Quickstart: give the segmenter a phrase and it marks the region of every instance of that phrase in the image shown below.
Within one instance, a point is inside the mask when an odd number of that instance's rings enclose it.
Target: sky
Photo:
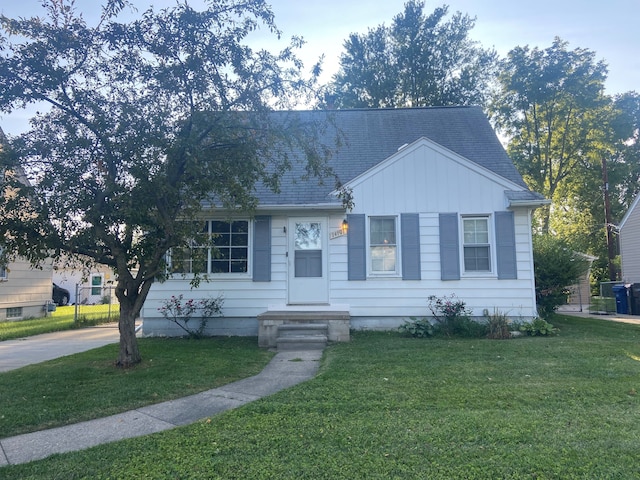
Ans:
[[[612,95],[633,90],[640,93],[640,0],[538,0],[530,2],[507,0],[446,0],[434,2],[425,0],[427,13],[444,4],[448,5],[450,14],[459,11],[477,19],[469,35],[485,48],[494,48],[503,58],[513,47],[526,45],[543,49],[550,46],[556,36],[568,42],[568,49],[586,48],[596,53],[596,59],[605,61],[609,69],[606,92]],[[302,36],[307,42],[298,54],[309,68],[324,54],[324,71],[320,81],[327,82],[337,70],[344,41],[350,33],[362,33],[381,24],[390,25],[394,16],[403,11],[405,0],[266,0],[271,4],[276,23],[283,33],[281,42],[270,41],[265,45],[273,45],[274,50],[284,48],[292,35]],[[0,0],[0,13],[10,17],[42,15],[41,0]],[[0,115],[0,126],[7,134],[17,134],[26,129],[28,112],[17,112],[11,115]],[[76,0],[75,5],[84,15],[88,22],[97,17],[99,0]],[[175,0],[132,0],[141,13],[151,4],[158,8],[175,5]],[[192,6],[202,5],[205,0],[189,0]]]

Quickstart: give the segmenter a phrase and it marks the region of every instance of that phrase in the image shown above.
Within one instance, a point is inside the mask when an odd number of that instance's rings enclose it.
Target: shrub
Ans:
[[[404,334],[414,337],[419,338],[431,337],[435,334],[435,330],[433,325],[428,318],[422,318],[418,319],[415,317],[411,317],[411,322],[407,321],[399,327],[399,331]]]
[[[519,328],[519,330],[531,336],[541,336],[554,335],[558,333],[558,329],[548,322],[541,318],[537,318],[530,322],[526,322],[522,324]]]
[[[559,306],[566,303],[569,293],[568,287],[576,283],[580,276],[584,274],[588,267],[588,262],[581,256],[572,250],[566,242],[559,238],[551,235],[536,235],[533,239],[536,297],[538,312],[542,318],[549,319]]]
[[[491,339],[507,339],[511,338],[511,323],[506,314],[494,309],[494,314],[485,314],[487,317],[487,337]]]
[[[222,296],[198,300],[190,299],[183,302],[183,294],[176,296],[172,296],[168,299],[164,301],[162,306],[158,309],[163,316],[177,325],[192,337],[197,338],[203,337],[209,318],[222,315],[222,308],[223,300]],[[191,328],[190,321],[197,311],[200,311],[199,326],[195,329]]]
[[[465,302],[457,298],[454,293],[449,296],[439,297],[433,295],[428,297],[428,307],[432,314],[435,321],[435,326],[436,333],[440,333],[449,336],[472,337],[481,337],[486,335],[487,326],[474,321],[470,319],[471,312],[466,306]]]

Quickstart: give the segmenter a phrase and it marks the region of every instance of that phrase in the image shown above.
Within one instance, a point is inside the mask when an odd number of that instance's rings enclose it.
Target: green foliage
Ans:
[[[588,262],[579,254],[571,250],[570,246],[560,238],[550,235],[533,235],[533,248],[536,290],[536,298],[539,314],[546,319],[550,318],[559,306],[566,303],[569,293],[568,287],[576,283],[580,276],[584,274],[588,267]]]
[[[541,318],[537,318],[530,322],[526,322],[520,325],[519,330],[525,333],[530,336],[543,336],[554,335],[558,333],[558,329],[551,324]]]
[[[422,317],[423,318],[410,317],[411,321],[407,321],[399,327],[399,332],[406,335],[418,338],[424,338],[433,336],[435,334],[435,330],[434,326],[428,318]]]
[[[36,263],[51,255],[83,255],[116,270],[119,282],[115,291],[121,306],[122,347],[118,364],[126,367],[140,360],[133,328],[152,282],[165,278],[165,253],[173,247],[188,247],[199,231],[194,227],[204,204],[215,202],[231,211],[249,212],[256,206],[255,186],[261,183],[277,191],[280,177],[292,166],[292,151],[304,152],[303,162],[309,176],[330,177],[329,149],[316,141],[321,125],[305,124],[296,116],[273,115],[273,109],[290,109],[315,91],[315,76],[306,79],[294,52],[302,44],[298,37],[280,52],[254,51],[246,45],[249,34],[261,27],[279,36],[269,5],[263,0],[223,0],[206,2],[207,8],[197,12],[184,1],[158,11],[151,8],[132,21],[121,21],[119,16],[127,1],[110,0],[96,25],[90,25],[75,10],[73,0],[44,0],[45,16],[12,19],[0,14],[0,112],[9,112],[38,101],[49,106],[31,119],[31,130],[9,141],[0,154],[0,170],[10,172],[0,177],[0,192],[13,192],[0,197],[0,236],[7,251]]]
[[[640,407],[639,383],[640,327],[601,320],[559,317],[555,323],[562,328],[563,337],[522,338],[516,342],[443,338],[431,338],[426,349],[424,343],[389,332],[354,332],[351,342],[326,348],[317,378],[195,424],[152,435],[99,446],[85,451],[64,454],[24,465],[0,467],[3,479],[97,478],[279,479],[284,480],[319,479],[456,479],[475,480],[498,479],[629,479],[638,477],[638,447],[640,436],[635,413]],[[182,340],[169,358],[192,365],[190,350],[184,344],[199,346],[203,343]],[[237,350],[237,361],[243,361],[243,351]],[[22,403],[20,414],[29,414]],[[11,396],[19,400],[21,391]]]
[[[511,339],[511,323],[508,317],[505,313],[495,310],[493,314],[487,315],[487,338],[492,339]]]
[[[197,300],[189,299],[183,302],[183,294],[176,296],[172,296],[162,302],[162,306],[158,308],[163,317],[175,324],[185,331],[190,337],[197,338],[203,338],[208,321],[213,317],[222,315],[222,308],[224,301],[222,294],[215,298],[209,298]],[[200,314],[198,327],[194,329],[189,323],[198,311]]]
[[[457,298],[455,294],[447,296],[439,297],[432,295],[428,297],[428,307],[435,321],[435,329],[436,333],[446,336],[457,336],[469,338],[477,338],[486,335],[486,326],[474,321],[470,318],[471,312],[466,306],[465,302]]]
[[[258,348],[256,337],[217,337],[195,341],[184,338],[142,338],[138,340],[146,359],[138,366],[123,370],[113,370],[113,357],[119,347],[116,343],[85,352],[1,373],[0,406],[0,438],[111,415],[159,402],[178,398],[221,386],[259,373],[273,356],[272,352]]]
[[[404,5],[404,11],[394,17],[389,28],[383,24],[368,30],[367,34],[352,33],[344,43],[345,51],[340,58],[340,69],[330,86],[331,96],[335,105],[341,108],[370,108],[484,104],[488,85],[493,76],[496,62],[496,53],[490,50],[484,50],[469,38],[469,32],[474,27],[475,19],[457,12],[447,21],[448,6],[437,7],[430,15],[424,12],[425,2],[410,0]]]
[[[82,306],[78,321],[74,321],[75,313],[75,306],[71,306],[59,307],[47,317],[41,318],[28,319],[17,321],[8,321],[0,322],[0,341],[15,339],[51,332],[68,330],[112,322],[116,319],[118,314],[117,305],[111,306],[112,311],[110,312],[101,305],[94,305],[90,306]]]

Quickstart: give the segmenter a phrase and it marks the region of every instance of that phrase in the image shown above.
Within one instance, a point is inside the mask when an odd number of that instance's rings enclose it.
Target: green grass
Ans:
[[[510,340],[411,339],[392,333],[355,333],[351,343],[331,346],[326,350],[319,376],[308,382],[196,424],[153,435],[128,440],[0,470],[3,478],[91,478],[338,479],[449,478],[472,479],[615,479],[640,477],[640,429],[638,425],[640,405],[640,327],[606,321],[558,316],[551,322],[561,330],[555,337],[526,337]]]
[[[144,363],[134,368],[124,370],[114,367],[114,361],[117,357],[119,344],[112,344],[86,352],[11,371],[0,373],[0,438],[104,416],[199,392],[259,373],[273,355],[269,352],[258,348],[256,338],[234,337],[230,338],[210,338],[201,340],[149,338],[138,339]]]
[[[78,322],[74,322],[75,306],[57,307],[56,311],[51,313],[48,317],[15,321],[10,321],[0,322],[0,341],[21,338],[29,336],[84,327],[107,322],[118,321],[119,305],[95,305],[87,306],[83,305],[79,307],[79,317]]]

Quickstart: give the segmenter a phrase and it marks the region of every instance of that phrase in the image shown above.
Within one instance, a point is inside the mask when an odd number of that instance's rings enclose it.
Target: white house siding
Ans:
[[[42,268],[32,268],[26,260],[8,263],[6,280],[0,281],[0,321],[42,317],[45,313],[44,305],[52,300],[52,269],[50,264],[43,265]],[[7,309],[22,308],[22,315],[18,317],[7,318]]]
[[[640,207],[639,203],[640,196],[634,202],[631,207],[620,226],[620,243],[623,281],[630,283],[640,283]]]
[[[349,306],[353,328],[394,328],[410,317],[428,315],[427,298],[432,294],[440,297],[454,294],[471,308],[474,316],[482,316],[485,309],[492,313],[497,310],[515,318],[529,319],[536,315],[531,238],[530,208],[514,209],[516,244],[517,280],[498,280],[496,274],[471,277],[462,275],[460,280],[442,282],[440,273],[439,213],[457,213],[461,215],[489,215],[492,225],[494,212],[507,210],[505,190],[516,190],[520,187],[427,141],[423,140],[403,150],[387,161],[348,184],[353,190],[355,206],[351,213],[378,216],[399,216],[403,213],[418,213],[420,225],[421,280],[403,280],[400,275],[393,277],[369,277],[362,281],[348,281],[347,236],[340,236],[329,240],[329,301],[331,305]],[[188,299],[224,294],[224,320],[215,321],[214,332],[257,335],[257,315],[274,305],[285,305],[287,301],[287,238],[284,232],[288,217],[281,213],[272,216],[272,277],[270,282],[253,282],[249,274],[246,278],[204,282],[195,291],[180,277],[153,286],[144,308],[144,332],[171,333],[159,318],[157,310],[165,299],[182,293]],[[308,216],[328,216],[329,231],[338,230],[346,214],[311,211]],[[495,237],[490,245],[495,270]]]

